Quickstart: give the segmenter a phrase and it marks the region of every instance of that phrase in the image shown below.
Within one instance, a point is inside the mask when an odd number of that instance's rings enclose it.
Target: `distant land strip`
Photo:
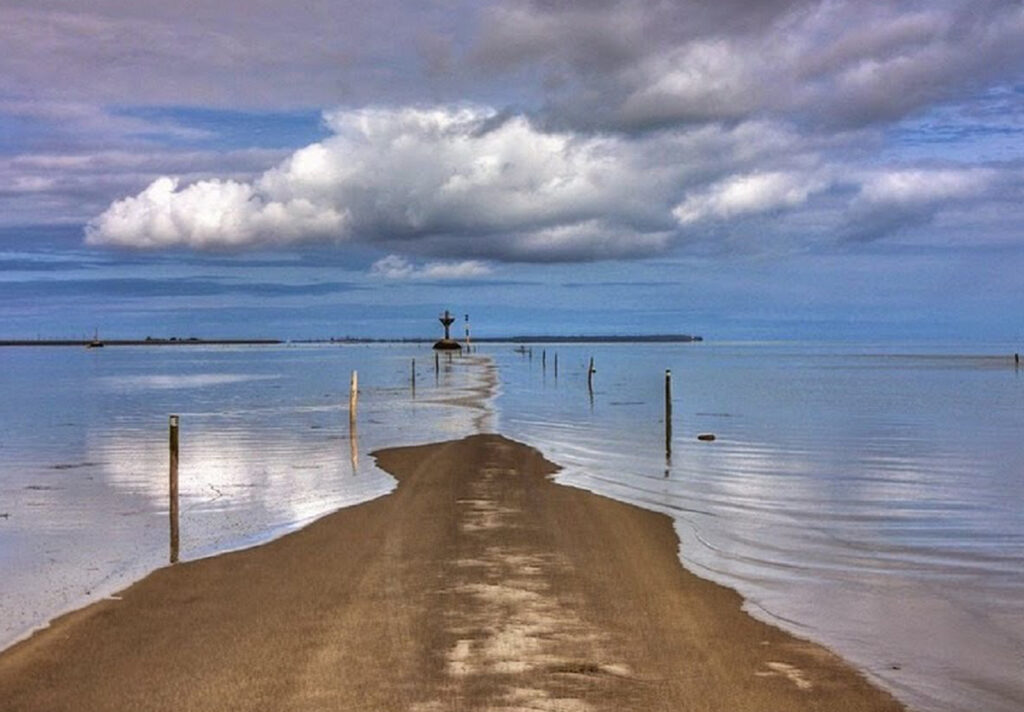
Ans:
[[[179,346],[202,345],[277,345],[289,343],[330,343],[353,344],[396,343],[434,343],[435,338],[379,338],[345,337],[317,339],[286,339],[188,338],[148,338],[142,339],[19,339],[0,340],[0,347],[39,346],[71,346],[86,347],[109,346]],[[471,339],[472,344],[500,344],[504,343],[521,344],[578,343],[686,343],[703,341],[703,337],[684,334],[655,334],[651,335],[590,335],[485,337]]]
[[[683,334],[649,334],[647,335],[554,335],[491,337],[472,337],[470,344],[492,343],[535,344],[560,343],[686,343],[704,341],[702,336]],[[433,343],[437,338],[383,338],[379,339],[352,337],[325,339],[292,339],[291,343]]]
[[[695,342],[704,341],[702,336],[683,334],[655,334],[653,335],[598,335],[560,336],[519,336],[507,338],[492,338],[473,339],[474,343],[607,343],[632,343],[636,342],[651,343],[666,343]]]
[[[62,340],[58,339],[12,340],[0,340],[0,347],[27,346],[76,346],[80,347],[111,346],[136,346],[221,345],[281,344],[286,342],[278,339],[213,339],[185,338],[148,338],[143,339]]]

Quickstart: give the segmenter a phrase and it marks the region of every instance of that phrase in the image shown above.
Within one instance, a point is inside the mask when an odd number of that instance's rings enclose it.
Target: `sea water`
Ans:
[[[1024,378],[1008,345],[738,344],[695,344],[535,345],[526,353],[505,349],[497,353],[504,391],[499,404],[500,431],[533,445],[565,468],[557,480],[670,515],[675,522],[683,565],[702,576],[740,591],[751,614],[834,649],[918,710],[1007,711],[1024,709]],[[670,368],[673,406],[670,454],[665,446],[665,370]],[[586,374],[593,356],[596,370],[589,388]],[[696,439],[700,434],[715,434],[713,443]]]
[[[1014,367],[1011,345],[736,343],[481,346],[476,360],[442,357],[435,376],[433,355],[425,345],[2,349],[0,362],[0,647],[59,613],[113,592],[167,561],[167,415],[181,415],[182,559],[196,558],[265,541],[343,506],[386,494],[395,484],[368,456],[374,449],[494,431],[530,443],[563,468],[557,480],[667,514],[674,520],[684,566],[743,593],[750,613],[834,649],[920,711],[1020,710],[1024,702],[1024,375]],[[351,370],[359,370],[360,398],[357,430],[349,430],[348,387]],[[664,370],[672,369],[672,438],[665,450]],[[483,391],[493,371],[499,379],[489,398]],[[416,358],[417,390],[411,388],[411,362]],[[587,368],[593,356],[596,370],[588,388]]]
[[[168,415],[179,414],[181,560],[188,560],[264,542],[344,506],[382,496],[393,489],[395,480],[375,467],[369,453],[385,446],[420,443],[466,436],[481,427],[474,409],[447,403],[457,398],[483,409],[487,402],[475,403],[480,369],[458,368],[442,356],[435,374],[434,355],[424,346],[303,345],[234,347],[189,345],[176,347],[0,348],[0,608],[0,649],[57,615],[117,591],[169,560]],[[350,427],[349,394],[352,370],[358,373],[357,427]],[[412,360],[418,358],[418,391],[412,390]]]

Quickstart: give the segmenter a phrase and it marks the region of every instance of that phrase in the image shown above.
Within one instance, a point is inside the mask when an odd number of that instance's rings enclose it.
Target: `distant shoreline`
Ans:
[[[55,347],[76,346],[80,347],[99,346],[184,346],[209,345],[279,345],[291,343],[300,344],[385,344],[390,343],[403,344],[434,343],[434,338],[365,338],[355,337],[312,339],[242,339],[224,338],[210,339],[189,337],[183,338],[107,339],[92,340],[88,339],[20,339],[0,340],[0,347]],[[540,344],[563,343],[683,343],[702,342],[704,337],[685,334],[657,334],[653,335],[616,335],[536,336],[489,337],[471,339],[473,344]]]
[[[686,343],[703,341],[703,336],[684,334],[653,334],[649,335],[550,335],[471,338],[471,344],[494,343],[533,344],[564,343]],[[334,339],[333,342],[352,343],[433,343],[434,339],[418,338],[396,339],[356,339]],[[333,340],[292,340],[293,343],[329,343]]]
[[[53,347],[76,346],[80,347],[99,346],[180,346],[209,345],[253,345],[282,344],[287,342],[276,339],[202,339],[190,338],[188,339],[117,339],[95,341],[91,340],[69,340],[51,339],[29,340],[0,340],[0,347],[42,346]]]

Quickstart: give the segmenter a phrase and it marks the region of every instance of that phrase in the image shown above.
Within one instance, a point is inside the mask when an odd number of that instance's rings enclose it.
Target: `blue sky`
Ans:
[[[98,329],[106,336],[432,336],[438,309],[471,313],[476,334],[681,332],[719,339],[806,338],[948,338],[1024,340],[1024,6],[1019,2],[740,2],[542,2],[538,0],[302,3],[229,0],[186,7],[146,0],[6,1],[0,11],[0,338],[80,337]]]

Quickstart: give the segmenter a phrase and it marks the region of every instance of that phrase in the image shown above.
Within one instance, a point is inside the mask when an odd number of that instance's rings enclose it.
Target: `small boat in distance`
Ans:
[[[94,331],[94,336],[92,340],[86,344],[86,348],[92,349],[93,348],[100,348],[105,347],[103,343],[98,337],[98,329]]]

